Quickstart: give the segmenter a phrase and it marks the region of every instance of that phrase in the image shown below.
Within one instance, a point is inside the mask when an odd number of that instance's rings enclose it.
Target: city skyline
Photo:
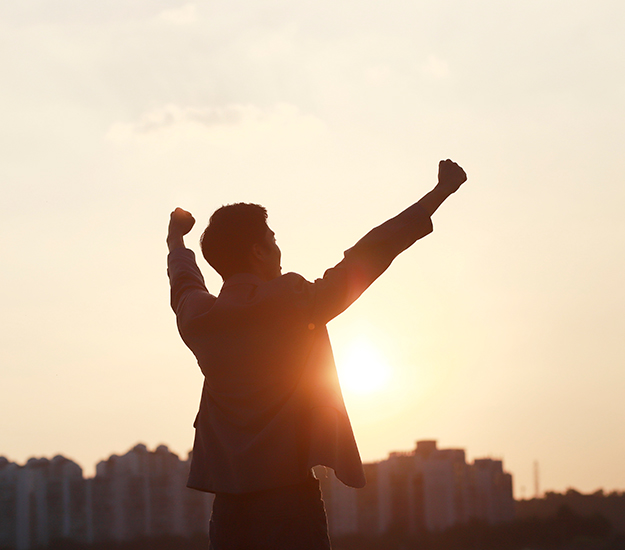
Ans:
[[[356,439],[365,463],[384,458],[391,449],[410,449],[417,438],[468,449],[476,456],[502,456],[515,476],[515,494],[533,494],[535,460],[540,464],[541,490],[565,491],[569,485],[583,491],[625,489],[624,399],[625,269],[624,172],[625,4],[616,0],[523,2],[320,0],[312,2],[217,0],[208,4],[186,0],[113,0],[106,2],[24,0],[0,5],[0,115],[1,248],[0,303],[0,453],[22,464],[29,456],[65,454],[88,469],[110,452],[122,453],[140,439],[151,448],[164,441],[181,454],[190,449],[203,379],[195,361],[178,336],[168,294],[165,235],[170,212],[177,206],[190,210],[198,221],[187,241],[197,255],[209,289],[218,294],[222,282],[200,257],[198,239],[212,212],[222,204],[243,201],[264,204],[282,252],[283,272],[295,271],[312,281],[337,262],[363,234],[417,200],[435,184],[438,160],[452,158],[467,170],[468,182],[433,216],[434,232],[402,255],[362,297],[328,326]],[[370,357],[371,384],[358,387],[347,371]]]
[[[24,460],[22,464],[0,453],[0,459],[21,467],[40,461],[52,461],[56,459],[66,460],[79,467],[85,479],[92,479],[97,476],[98,467],[112,459],[124,456],[135,449],[140,447],[151,453],[163,450],[177,457],[184,462],[190,461],[192,448],[185,452],[178,452],[165,443],[161,442],[153,446],[153,451],[142,441],[138,441],[130,446],[125,452],[112,452],[107,456],[100,459],[92,465],[84,465],[61,452],[57,453],[53,456],[44,456],[35,454]],[[535,460],[532,465],[534,473],[533,484],[531,488],[522,488],[527,490],[517,491],[513,495],[516,500],[536,498],[540,498],[550,490],[541,490],[537,469],[539,463]],[[399,449],[389,450],[386,455],[378,459],[369,461],[363,460],[364,465],[371,465],[386,461],[395,456],[407,455],[413,453],[416,447],[410,449]],[[456,446],[446,447],[446,450],[462,450],[463,455],[472,456],[472,461],[491,460],[504,462],[506,458],[496,454],[490,455],[474,456],[467,454],[465,449]],[[438,440],[414,440],[417,447],[419,443],[432,443],[437,444]],[[576,487],[570,486],[566,489],[578,490]],[[604,491],[604,488],[597,488]]]
[[[152,451],[144,442],[139,441],[130,446],[125,452],[118,454],[113,452],[93,465],[93,475],[89,474],[85,474],[85,467],[75,460],[61,453],[48,457],[46,456],[34,455],[30,457],[21,465],[17,462],[4,455],[0,455],[0,459],[9,463],[15,464],[19,467],[23,467],[31,461],[51,461],[58,458],[71,462],[81,469],[83,477],[89,479],[95,477],[98,471],[98,466],[106,463],[112,458],[118,458],[127,454],[139,448],[148,453],[166,452],[174,455],[184,462],[188,461],[191,449],[186,453],[182,454],[174,451],[165,443],[160,443],[154,446]],[[372,464],[387,460],[391,457],[409,454],[414,452],[419,443],[424,444],[433,444],[436,451],[438,443],[438,440],[415,440],[415,444],[412,449],[398,449],[389,451],[387,455],[379,460],[363,463]],[[475,457],[473,460],[491,459],[504,461],[502,459],[491,456],[485,457]],[[450,451],[461,450],[465,453],[465,450],[458,447],[446,447],[445,450]]]
[[[466,460],[465,450],[439,448],[435,440],[420,440],[412,450],[392,453],[383,461],[363,465],[370,483],[363,489],[353,489],[344,485],[325,467],[314,468],[323,494],[332,539],[341,540],[345,537],[366,538],[384,548],[398,536],[405,540],[431,541],[460,535],[471,540],[479,532],[486,547],[499,548],[503,540],[547,543],[555,537],[563,542],[585,535],[591,539],[622,538],[624,524],[622,515],[625,493],[584,495],[573,490],[565,494],[547,493],[544,498],[514,502],[512,491],[512,474],[504,470],[503,461],[487,459]],[[184,482],[189,470],[189,460],[183,460],[163,445],[151,450],[138,443],[121,456],[113,455],[98,463],[95,478],[85,478],[78,464],[61,456],[50,459],[31,459],[23,467],[0,458],[0,546],[22,550],[58,544],[99,545],[175,537],[177,543],[194,541],[194,545],[202,544],[208,533],[213,495],[187,489]]]
[[[23,467],[0,458],[0,545],[22,550],[46,545],[58,538],[88,543],[131,540],[143,536],[208,534],[211,507],[214,495],[186,489],[185,479],[189,472],[190,459],[183,460],[163,444],[151,451],[144,444],[136,444],[122,456],[112,455],[97,464],[95,477],[86,479],[77,463],[59,455],[51,459],[31,459]],[[331,535],[382,535],[396,529],[412,536],[422,531],[439,532],[476,520],[495,525],[513,521],[515,516],[511,474],[505,472],[501,461],[480,458],[468,464],[464,449],[440,449],[435,441],[418,441],[412,451],[391,453],[384,461],[364,465],[369,481],[366,488],[359,490],[345,486],[326,467],[315,467],[315,474],[319,481],[328,517]]]

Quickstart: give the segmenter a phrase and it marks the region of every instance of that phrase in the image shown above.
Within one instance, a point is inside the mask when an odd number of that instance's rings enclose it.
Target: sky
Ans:
[[[381,460],[392,451],[413,449],[417,439],[437,439],[441,448],[466,448],[468,458],[500,457],[514,477],[515,497],[534,496],[533,464],[539,463],[540,490],[625,490],[625,314],[624,130],[625,126],[625,4],[616,0],[458,1],[287,0],[190,2],[173,0],[110,0],[106,2],[24,0],[0,5],[0,254],[0,455],[23,464],[29,457],[62,454],[76,461],[92,476],[96,463],[141,441],[152,448],[163,442],[184,458],[192,444],[192,424],[200,397],[201,373],[178,335],[168,301],[165,236],[169,213],[177,206],[190,210],[198,221],[186,243],[199,254],[198,239],[212,212],[223,204],[241,201],[265,204],[282,253],[282,268],[315,280],[370,229],[414,203],[436,183],[437,161],[451,157],[466,169],[469,181],[434,214],[434,232],[401,255],[361,299],[329,326],[347,405],[364,461]],[[348,373],[355,363],[373,372],[369,388],[353,387]],[[209,289],[217,294],[222,281],[200,257]]]

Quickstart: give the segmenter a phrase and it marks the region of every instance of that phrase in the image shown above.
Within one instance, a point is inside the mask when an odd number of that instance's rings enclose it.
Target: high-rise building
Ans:
[[[0,546],[12,547],[18,550],[25,550],[38,546],[46,546],[51,540],[64,538],[80,541],[86,540],[86,498],[85,487],[81,468],[75,463],[61,456],[56,456],[52,460],[31,458],[24,466],[20,466],[0,457]]]
[[[207,531],[213,495],[198,493],[187,488],[188,461],[182,461],[163,444],[151,453],[143,444],[139,444],[122,456],[114,455],[97,465],[95,478],[90,481],[90,505],[92,512],[92,541],[115,540],[120,541],[145,536],[155,536],[163,534],[181,535]]]
[[[473,517],[484,520],[491,524],[494,524],[514,519],[514,501],[512,497],[512,475],[503,471],[502,461],[486,458],[475,460],[471,470],[471,485],[473,489]]]
[[[114,455],[98,464],[95,478],[83,479],[81,467],[60,455],[52,459],[31,459],[22,467],[0,456],[0,546],[24,550],[47,546],[52,540],[65,539],[83,542],[120,541],[146,536],[171,535],[191,535],[197,533],[207,533],[213,496],[186,488],[189,461],[182,461],[162,445],[152,452],[143,445],[137,445],[122,457]]]
[[[368,483],[364,490],[354,490],[341,485],[332,475],[321,483],[327,510],[331,534],[336,535],[354,533],[385,533],[391,531],[415,534],[424,531],[442,531],[455,525],[467,523],[472,518],[484,520],[492,524],[513,520],[514,515],[511,475],[504,472],[501,460],[479,459],[467,465],[464,449],[438,449],[435,441],[418,441],[414,451],[391,453],[387,459],[374,464],[365,465]]]
[[[0,548],[15,546],[17,535],[17,473],[19,469],[18,465],[9,461],[4,457],[0,457]]]

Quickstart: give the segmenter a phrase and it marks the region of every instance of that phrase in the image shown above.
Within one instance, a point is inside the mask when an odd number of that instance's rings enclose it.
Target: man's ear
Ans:
[[[263,246],[260,244],[256,243],[252,245],[251,253],[252,257],[253,260],[263,262],[265,257],[265,250]]]

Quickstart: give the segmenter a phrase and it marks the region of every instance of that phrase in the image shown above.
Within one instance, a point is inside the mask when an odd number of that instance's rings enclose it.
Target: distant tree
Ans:
[[[482,521],[473,521],[466,525],[456,526],[443,532],[425,533],[417,537],[410,537],[397,532],[392,532],[376,537],[340,537],[333,540],[334,550],[522,550],[528,548],[535,550],[625,550],[625,546],[607,546],[617,542],[610,539],[611,527],[609,522],[601,515],[583,516],[577,514],[569,508],[563,507],[556,514],[548,518],[530,518],[513,521],[506,524],[491,525]]]

